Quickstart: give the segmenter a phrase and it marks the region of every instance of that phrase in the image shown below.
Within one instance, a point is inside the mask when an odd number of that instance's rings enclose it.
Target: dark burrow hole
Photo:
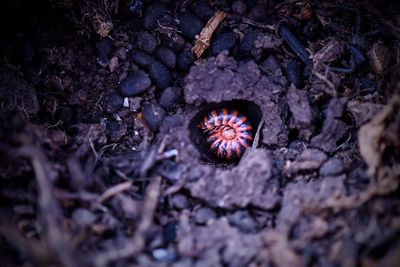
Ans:
[[[226,101],[218,103],[210,103],[203,105],[197,113],[190,122],[189,125],[190,139],[199,151],[201,154],[201,159],[203,163],[213,165],[217,167],[225,167],[234,166],[239,163],[240,159],[233,159],[229,160],[223,159],[218,158],[215,153],[211,150],[209,145],[206,139],[207,137],[203,130],[197,127],[201,121],[203,121],[204,116],[208,115],[211,111],[216,110],[222,108],[233,109],[238,111],[242,115],[246,116],[251,125],[253,129],[252,133],[254,139],[258,127],[262,119],[262,114],[260,108],[254,103],[250,101],[244,100],[234,100],[230,101]],[[262,140],[262,136],[259,136],[260,140]],[[254,140],[250,143],[252,144]]]

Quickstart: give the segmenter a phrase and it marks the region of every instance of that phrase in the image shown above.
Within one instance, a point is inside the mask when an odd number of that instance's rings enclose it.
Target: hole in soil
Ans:
[[[246,117],[252,128],[251,134],[253,139],[257,130],[257,128],[261,121],[262,117],[260,108],[257,105],[250,101],[242,100],[234,100],[232,101],[226,101],[219,103],[213,103],[207,104],[200,108],[200,110],[192,119],[189,124],[190,139],[195,145],[202,155],[202,161],[220,167],[234,165],[236,165],[241,159],[234,156],[229,159],[227,157],[219,158],[216,153],[210,149],[210,145],[207,140],[208,134],[205,133],[204,130],[198,127],[197,126],[204,121],[204,117],[208,115],[211,112],[222,108],[226,108],[229,110],[236,110],[240,114]],[[249,146],[252,146],[253,140],[249,141]],[[235,154],[233,150],[231,154]]]

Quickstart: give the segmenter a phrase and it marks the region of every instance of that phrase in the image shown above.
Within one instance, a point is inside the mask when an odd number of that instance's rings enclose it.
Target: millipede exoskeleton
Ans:
[[[251,124],[246,116],[233,109],[221,108],[209,112],[197,126],[199,128],[207,135],[206,140],[210,147],[211,151],[215,153],[218,158],[228,160],[237,159],[241,157],[246,149],[246,148],[250,146],[253,139],[253,131]]]

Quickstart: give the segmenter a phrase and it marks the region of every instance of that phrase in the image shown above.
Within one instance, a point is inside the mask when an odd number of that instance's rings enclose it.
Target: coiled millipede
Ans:
[[[247,117],[239,113],[237,110],[225,108],[221,108],[209,112],[197,126],[198,128],[202,129],[207,136],[206,140],[209,145],[212,152],[215,153],[218,158],[226,160],[231,160],[240,158],[243,154],[246,148],[250,146],[253,139],[253,129],[250,122]]]

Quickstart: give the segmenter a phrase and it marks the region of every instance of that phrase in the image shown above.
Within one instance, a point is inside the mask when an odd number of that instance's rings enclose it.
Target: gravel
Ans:
[[[160,3],[155,3],[149,7],[145,12],[144,14],[143,23],[144,27],[148,30],[152,30],[156,28],[157,24],[157,20],[163,16],[164,14],[168,12],[168,10],[165,5],[164,5]]]
[[[140,94],[145,92],[151,85],[151,81],[147,74],[144,72],[139,70],[121,82],[119,88],[119,93],[123,96],[125,97],[136,96]]]
[[[174,87],[168,87],[164,89],[164,90],[161,94],[159,102],[162,107],[166,109],[170,109],[172,108],[179,103],[179,101],[182,95],[182,91],[180,88]]]
[[[233,48],[235,45],[236,40],[235,38],[235,34],[231,32],[227,32],[219,35],[214,39],[211,45],[211,49],[212,53],[214,56],[225,50],[229,50]]]
[[[156,131],[159,127],[162,121],[165,116],[165,112],[163,108],[160,106],[154,101],[153,102],[145,104],[142,111],[142,115],[144,120],[151,130]]]
[[[248,31],[250,32],[246,33],[241,42],[240,45],[239,51],[245,55],[250,56],[252,51],[254,47],[254,44],[257,39],[259,35],[260,34],[256,31]]]
[[[131,57],[134,63],[138,66],[144,68],[149,68],[154,59],[148,54],[142,51],[138,50],[134,50],[131,54]]]
[[[160,47],[157,51],[156,55],[157,59],[170,69],[174,69],[176,65],[177,59],[177,58],[174,52],[171,50],[165,47]]]
[[[149,54],[151,54],[155,52],[157,48],[158,44],[158,42],[155,36],[150,33],[142,31],[143,32],[139,32],[136,42],[137,47],[146,52]]]
[[[202,30],[203,26],[203,22],[197,17],[191,13],[187,12],[183,13],[181,13],[178,17],[179,23],[178,28],[186,38],[192,39]]]
[[[161,89],[165,88],[170,84],[172,80],[172,76],[170,71],[162,63],[158,61],[154,61],[150,66],[149,70],[149,74],[151,78],[157,87]]]
[[[179,54],[178,59],[178,68],[183,71],[188,70],[190,66],[191,66],[195,59],[191,50],[187,48],[188,49],[185,49]]]

